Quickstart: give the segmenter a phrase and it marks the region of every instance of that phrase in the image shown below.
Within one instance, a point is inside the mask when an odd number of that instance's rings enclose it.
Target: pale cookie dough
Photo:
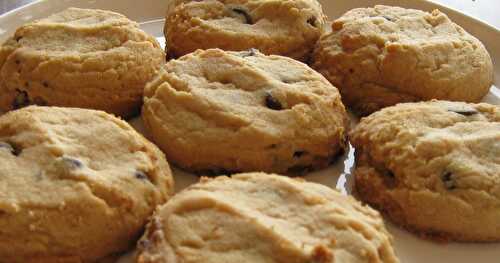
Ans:
[[[379,213],[353,199],[325,186],[282,176],[257,173],[248,173],[214,179],[202,178],[201,182],[192,186],[173,197],[168,203],[158,209],[149,224],[145,234],[138,244],[137,263],[162,263],[167,262],[190,263],[213,263],[228,262],[251,263],[364,263],[368,262],[389,263],[399,262],[392,247],[392,238],[385,228],[384,223]]]
[[[165,27],[165,34],[169,55],[173,57],[179,57],[199,49],[220,48],[226,50],[240,51],[255,48],[266,54],[275,54],[287,56],[300,60],[305,61],[309,58],[315,44],[322,32],[326,19],[321,6],[316,0],[208,0],[204,1],[188,0],[173,0],[168,3]]]
[[[406,103],[384,109],[363,119],[350,135],[350,139],[356,151],[355,186],[358,196],[363,200],[385,212],[392,221],[423,236],[448,240],[469,241],[500,241],[500,106],[485,104],[470,104],[457,102],[433,101],[422,103]]]
[[[18,29],[13,36],[0,47],[0,110],[6,111],[32,104],[99,109],[125,117],[130,117],[139,113],[144,87],[164,61],[165,55],[157,41],[151,36],[139,29],[138,24],[119,14],[107,11],[71,8],[46,18],[26,24]]]
[[[347,146],[346,137],[348,126],[348,118],[338,92],[325,78],[304,64],[289,58],[278,56],[266,56],[254,50],[239,52],[228,52],[216,49],[200,50],[177,60],[173,60],[160,70],[158,75],[146,88],[142,115],[146,127],[155,142],[166,154],[169,160],[190,171],[222,173],[244,171],[287,172],[294,173],[321,168],[330,164]]]
[[[157,205],[163,204],[173,192],[173,181],[169,166],[160,150],[141,136],[127,123],[101,111],[70,108],[40,107],[31,106],[17,111],[12,111],[0,117],[0,262],[11,263],[80,263],[101,262],[105,258],[109,259],[132,248],[142,232],[147,220]]]
[[[345,104],[359,114],[366,115],[382,108],[403,102],[438,99],[473,102],[478,102],[488,93],[493,81],[493,72],[492,61],[487,51],[481,42],[452,21],[444,14],[437,10],[430,13],[412,9],[384,6],[376,6],[372,8],[353,9],[332,23],[332,32],[322,36],[315,50],[313,66],[336,86],[340,91]]]

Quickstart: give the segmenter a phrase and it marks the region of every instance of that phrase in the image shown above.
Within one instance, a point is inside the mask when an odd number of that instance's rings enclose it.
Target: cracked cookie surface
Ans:
[[[13,37],[5,42],[0,48],[0,109],[6,111],[19,108],[31,104],[99,109],[125,117],[129,117],[138,113],[141,105],[144,86],[153,76],[164,60],[165,54],[156,40],[138,28],[138,24],[119,14],[107,11],[71,8],[46,18],[26,24],[17,29]]]
[[[282,176],[259,173],[250,173],[212,179],[202,178],[198,184],[193,185],[175,196],[166,204],[158,209],[147,227],[146,233],[138,244],[137,263],[177,262],[184,263],[247,262],[286,263],[326,263],[335,262],[356,263],[369,262],[392,263],[399,262],[392,246],[392,238],[385,228],[383,221],[378,212],[352,198],[325,186]]]
[[[361,115],[366,115],[382,108],[404,102],[437,99],[457,101],[478,102],[488,93],[493,81],[493,70],[491,58],[482,43],[448,18],[445,14],[435,10],[431,13],[416,10],[385,6],[376,6],[372,8],[362,8],[349,11],[332,23],[332,32],[322,36],[318,43],[313,56],[313,67],[339,88],[345,104]]]
[[[356,150],[355,187],[357,194],[365,201],[379,208],[387,214],[389,218],[398,224],[424,236],[463,241],[500,241],[500,107],[496,105],[483,104],[470,104],[459,102],[433,101],[418,103],[405,103],[384,109],[365,118],[359,124],[350,134],[350,140]]]
[[[337,89],[330,84],[325,78],[304,64],[289,58],[280,56],[266,56],[254,50],[239,52],[228,52],[216,49],[204,51],[200,50],[168,63],[160,70],[158,75],[146,88],[142,115],[146,127],[153,139],[166,154],[169,160],[188,170],[195,171],[211,171],[217,173],[241,171],[296,172],[325,167],[346,147],[346,135],[348,127],[348,118]]]
[[[160,150],[140,135],[127,123],[101,111],[67,108],[30,106],[16,111],[12,111],[0,117],[0,261],[16,263],[44,262],[68,262],[81,263],[94,262],[132,248],[142,232],[144,225],[156,206],[164,203],[173,192],[173,181],[169,166]]]
[[[308,59],[317,40],[321,34],[326,18],[322,11],[321,5],[315,0],[243,0],[210,0],[206,1],[184,0],[173,0],[168,4],[165,27],[165,33],[169,56],[176,58],[199,49],[219,48],[225,50],[240,51],[255,48],[266,54],[274,54],[287,56],[304,61]]]

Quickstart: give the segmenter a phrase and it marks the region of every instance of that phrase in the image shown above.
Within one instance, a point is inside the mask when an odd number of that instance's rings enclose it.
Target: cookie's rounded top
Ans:
[[[146,87],[143,111],[143,118],[155,141],[166,153],[169,159],[183,167],[192,170],[266,171],[281,172],[302,168],[324,166],[332,160],[335,154],[345,147],[345,137],[348,124],[348,119],[338,91],[327,80],[304,64],[289,58],[278,56],[266,56],[254,50],[239,52],[228,52],[216,49],[198,51],[167,63],[155,79]]]
[[[488,92],[493,80],[492,60],[481,42],[452,21],[444,14],[437,10],[430,13],[418,10],[386,6],[376,6],[372,8],[360,8],[349,11],[332,24],[332,32],[323,36],[319,42],[315,51],[313,67],[317,69],[339,88],[345,101],[357,111],[364,114],[370,113],[380,108],[398,103],[418,100],[441,99],[477,102]]]
[[[212,0],[206,1],[184,0],[175,0],[169,2],[167,9],[165,32],[169,53],[174,57],[179,57],[199,49],[220,48],[226,50],[240,51],[252,48],[256,48],[267,54],[275,54],[289,56],[303,61],[308,59],[313,48],[323,29],[326,18],[318,1],[314,0]]]
[[[109,11],[71,8],[47,18],[28,23],[17,29],[13,37],[5,42],[0,48],[0,87],[2,91],[0,98],[0,106],[4,111],[32,104],[92,108],[99,109],[127,117],[139,109],[143,87],[148,82],[164,60],[164,53],[155,38],[142,31],[136,23],[119,14]],[[19,93],[26,97],[20,99]]]
[[[129,249],[156,205],[161,204],[173,193],[173,181],[168,164],[161,152],[126,123],[104,112],[71,108],[39,107],[33,106],[10,112],[0,117],[0,224],[2,228],[0,238],[0,258],[9,262],[31,262],[36,259],[46,262],[55,262],[59,260],[76,260],[70,262],[93,262],[100,258]]]
[[[360,188],[365,200],[386,210],[396,222],[424,233],[437,234],[445,238],[473,241],[483,241],[500,240],[500,133],[500,106],[484,104],[470,104],[459,102],[433,101],[429,102],[401,104],[381,110],[363,119],[350,135],[350,141],[356,149],[357,160],[356,177],[356,188]]]
[[[26,48],[38,51],[54,52],[58,52],[70,54],[77,54],[104,51],[119,47],[128,41],[147,41],[156,46],[159,44],[153,38],[139,30],[137,23],[132,21],[120,14],[108,11],[71,8],[59,13],[55,14],[46,18],[29,23],[21,27],[16,31],[12,40],[6,43],[18,48]]]
[[[250,173],[212,179],[204,179],[175,196],[166,204],[158,209],[138,246],[137,262],[144,263],[167,262],[296,262],[398,262],[391,244],[392,238],[385,229],[383,221],[377,212],[353,199],[325,186],[287,177],[258,173]]]

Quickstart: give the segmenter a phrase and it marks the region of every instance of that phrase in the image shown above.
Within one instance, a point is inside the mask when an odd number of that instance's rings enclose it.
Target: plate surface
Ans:
[[[0,16],[0,42],[2,42],[14,32],[17,27],[29,21],[47,16],[71,6],[86,8],[95,8],[111,10],[125,14],[130,18],[141,23],[143,29],[157,37],[160,42],[164,45],[163,30],[163,16],[165,8],[165,0],[150,0],[146,1],[126,0],[115,1],[109,0],[52,0],[50,1],[40,1]],[[420,239],[394,226],[388,224],[389,231],[393,234],[397,253],[402,263],[418,263],[422,262],[431,263],[445,262],[464,263],[469,262],[496,263],[500,262],[500,243],[494,244],[458,244],[454,243],[440,244]],[[320,0],[328,17],[333,20],[351,8],[372,6],[376,4],[396,5],[429,11],[438,8],[448,14],[453,20],[482,41],[487,48],[494,62],[495,85],[483,101],[500,105],[500,91],[495,87],[500,87],[500,31],[482,22],[445,7],[427,1],[411,0],[404,1],[388,0],[371,1],[367,0]],[[350,191],[352,183],[351,172],[354,160],[354,152],[351,148],[335,165],[324,170],[308,174],[306,178],[338,189],[347,195]],[[197,181],[197,177],[173,168],[175,176],[177,191]],[[132,125],[143,133],[141,119],[131,120]],[[120,259],[120,263],[132,262],[130,255]]]

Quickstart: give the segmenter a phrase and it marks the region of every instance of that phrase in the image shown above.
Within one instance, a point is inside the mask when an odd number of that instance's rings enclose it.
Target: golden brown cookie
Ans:
[[[321,34],[326,18],[322,11],[321,5],[315,0],[209,0],[205,1],[187,0],[173,0],[168,3],[165,27],[165,34],[169,55],[173,57],[179,57],[199,49],[219,48],[226,50],[241,51],[255,48],[266,54],[274,54],[287,56],[304,61],[308,59],[316,42]]]
[[[5,42],[0,48],[0,110],[6,111],[32,104],[100,109],[126,118],[138,113],[141,105],[144,86],[153,76],[164,60],[164,52],[155,39],[138,28],[138,24],[119,14],[107,11],[71,8],[46,18],[29,23],[17,29],[13,37]]]
[[[421,235],[461,241],[500,241],[500,107],[496,105],[482,104],[470,104],[459,102],[433,101],[429,102],[400,104],[382,110],[363,119],[350,135],[351,142],[356,149],[355,188],[361,199],[384,211],[392,221]]]
[[[372,8],[353,9],[332,23],[332,32],[322,36],[315,50],[313,66],[336,86],[340,91],[345,104],[359,114],[366,115],[387,106],[402,102],[438,99],[457,101],[478,102],[488,93],[493,81],[493,71],[491,58],[481,42],[452,21],[444,14],[437,10],[430,13],[412,9],[384,6],[376,6]]]
[[[174,162],[181,167],[193,171],[212,171],[216,173],[242,171],[295,172],[325,167],[345,150],[348,125],[348,118],[338,92],[325,78],[304,64],[289,58],[280,56],[266,56],[254,50],[239,52],[228,52],[216,49],[200,50],[176,60],[171,61],[159,71],[158,75],[146,88],[142,115],[147,129],[156,143],[166,154],[169,160]]]
[[[349,197],[322,185],[276,175],[257,173],[250,173],[212,179],[203,178],[201,182],[192,186],[173,197],[168,203],[158,209],[149,224],[145,234],[138,244],[137,263],[158,263],[162,262],[205,263],[233,262],[250,263],[262,262],[271,263],[291,263],[334,262],[351,263],[368,262],[391,263],[399,262],[392,247],[392,238],[386,230],[379,213]]]
[[[62,262],[89,263],[108,258],[131,249],[141,234],[146,221],[157,205],[164,203],[173,192],[173,181],[169,166],[161,152],[126,123],[104,112],[72,108],[40,107],[31,106],[16,111],[12,111],[0,117],[0,262],[19,263],[47,263]]]

